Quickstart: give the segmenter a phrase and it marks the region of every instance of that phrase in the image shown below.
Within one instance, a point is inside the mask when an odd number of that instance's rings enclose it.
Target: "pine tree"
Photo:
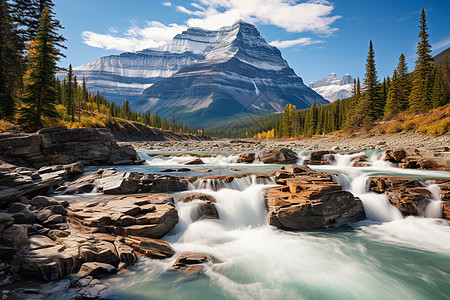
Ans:
[[[377,119],[384,114],[384,105],[379,89],[379,83],[375,63],[373,45],[371,40],[370,42],[368,55],[366,61],[366,71],[364,81],[364,92],[363,96],[358,113],[366,119],[366,121],[373,121]]]
[[[50,0],[14,0],[12,5],[15,12],[14,17],[15,21],[18,25],[18,29],[22,45],[29,41],[34,40],[38,32],[40,24],[40,19],[44,10],[47,9],[50,15],[50,23],[51,31],[48,33],[50,42],[54,45],[56,52],[55,52],[58,57],[65,57],[59,49],[67,49],[63,44],[66,40],[62,35],[57,32],[63,28],[58,20],[54,18],[53,7],[54,9],[54,3]]]
[[[319,107],[318,114],[318,118],[316,131],[316,135],[322,135],[324,131],[324,114],[323,109],[320,105]]]
[[[397,114],[401,109],[401,92],[400,83],[397,72],[397,69],[395,69],[393,75],[392,80],[388,94],[385,112],[386,115]]]
[[[432,107],[431,98],[431,91],[433,84],[432,78],[433,62],[431,55],[431,46],[428,40],[429,36],[427,32],[427,28],[425,11],[422,7],[418,36],[420,40],[417,47],[417,55],[416,66],[414,72],[414,77],[412,89],[409,99],[410,108],[415,112],[420,112],[428,110]]]
[[[65,97],[65,106],[67,114],[72,117],[71,118],[72,122],[75,122],[74,113],[74,88],[73,73],[71,64],[70,63],[68,70],[66,82]]]
[[[22,101],[24,106],[20,108],[20,112],[19,123],[29,130],[36,130],[43,127],[42,117],[56,118],[59,117],[56,111],[55,106],[58,96],[58,92],[54,83],[54,77],[56,73],[56,57],[57,51],[50,39],[50,33],[54,30],[51,20],[51,15],[49,11],[45,9],[42,14],[39,30],[35,40],[31,42],[29,52],[30,58],[29,67],[25,75],[24,86],[24,94]]]
[[[316,132],[318,119],[318,111],[317,106],[315,101],[314,101],[309,111],[308,116],[306,120],[305,129],[307,135],[310,136],[311,136]]]
[[[0,0],[0,114],[1,118],[10,118],[14,116],[16,106],[14,98],[14,91],[19,82],[18,71],[17,73],[18,60],[17,37],[12,20],[10,8],[8,2],[5,0]]]

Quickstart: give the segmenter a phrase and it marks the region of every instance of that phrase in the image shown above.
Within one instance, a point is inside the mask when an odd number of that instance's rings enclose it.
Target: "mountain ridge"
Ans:
[[[134,109],[156,112],[164,117],[172,117],[193,127],[201,127],[213,125],[239,115],[249,117],[283,110],[285,105],[294,104],[299,108],[309,108],[314,101],[319,104],[325,104],[329,102],[305,85],[301,77],[297,76],[294,71],[282,57],[280,50],[267,43],[254,25],[239,20],[233,24],[214,31],[197,28],[190,28],[177,35],[168,44],[152,49],[148,49],[134,53],[124,53],[118,56],[110,56],[111,64],[103,66],[101,60],[107,64],[107,58],[103,58],[97,61],[74,69],[75,76],[83,73],[92,75],[87,82],[88,88],[94,90],[103,86],[100,90],[107,98],[109,93],[112,100],[127,97]],[[135,79],[142,72],[147,77]],[[130,58],[136,58],[141,64],[134,63]],[[145,74],[145,67],[151,71]],[[137,95],[141,90],[143,95]]]
[[[348,74],[344,74],[342,78],[337,77],[336,73],[331,73],[330,75],[310,84],[310,88],[311,88],[322,96],[329,101],[332,102],[338,99],[345,99],[350,97],[353,89],[353,85],[354,79]]]

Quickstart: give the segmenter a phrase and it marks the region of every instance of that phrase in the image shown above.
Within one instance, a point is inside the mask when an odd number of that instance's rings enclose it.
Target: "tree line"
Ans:
[[[282,115],[274,117],[257,125],[261,129],[253,136],[257,138],[287,138],[291,137],[321,135],[340,130],[356,131],[360,128],[372,126],[382,119],[391,119],[402,112],[423,113],[450,103],[450,65],[446,55],[441,63],[435,63],[431,55],[431,47],[427,30],[425,9],[422,9],[419,25],[417,56],[414,72],[410,73],[403,53],[400,55],[397,66],[393,72],[392,78],[384,78],[383,82],[379,81],[376,68],[374,47],[372,41],[369,42],[369,51],[366,59],[365,74],[362,85],[359,78],[354,82],[352,95],[349,99],[333,101],[333,103],[319,106],[314,102],[309,109],[297,111],[294,105],[289,104],[285,108]],[[245,129],[249,131],[254,131],[254,127]]]
[[[57,72],[64,71],[56,65],[60,58],[66,56],[61,52],[66,48],[63,43],[67,40],[58,32],[63,28],[53,12],[54,4],[51,0],[0,0],[0,118],[16,122],[24,129],[28,131],[36,131],[51,121],[62,120],[69,122],[81,122],[82,116],[94,112],[138,122],[164,129],[192,133],[193,131],[183,124],[177,124],[174,120],[162,119],[155,112],[154,116],[148,112],[136,112],[131,109],[128,100],[119,105],[107,101],[99,92],[95,94],[87,91],[84,77],[81,86],[73,74],[72,65],[68,68],[66,77],[61,81],[56,76]],[[58,110],[61,105],[64,109]]]

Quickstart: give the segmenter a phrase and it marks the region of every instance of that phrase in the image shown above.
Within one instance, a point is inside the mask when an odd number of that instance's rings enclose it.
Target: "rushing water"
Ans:
[[[211,181],[196,181],[190,191],[175,194],[176,199],[187,193],[198,192],[209,194],[215,198],[220,220],[196,220],[196,207],[200,202],[176,203],[180,219],[179,224],[164,239],[170,242],[178,253],[189,251],[207,254],[212,260],[206,264],[204,275],[197,276],[168,272],[176,257],[164,260],[141,259],[132,269],[134,275],[115,276],[108,281],[113,291],[111,295],[112,299],[450,299],[450,226],[444,221],[436,218],[441,216],[442,212],[438,186],[431,181],[426,182],[432,194],[424,216],[403,218],[399,211],[389,203],[386,196],[368,191],[368,177],[375,175],[397,175],[424,180],[450,178],[450,172],[397,169],[380,159],[381,151],[364,153],[370,158],[370,166],[362,168],[352,167],[352,158],[361,154],[335,156],[334,165],[311,166],[314,170],[336,173],[335,180],[362,200],[368,220],[333,230],[319,230],[299,232],[290,232],[279,230],[267,225],[267,213],[264,202],[264,190],[274,183],[269,179],[246,177],[214,187]],[[240,174],[247,172],[264,173],[281,167],[256,163],[248,165],[232,163],[236,156],[222,155],[214,158],[202,158],[206,165],[192,167],[194,175],[204,174],[203,168],[212,168],[214,175]],[[142,172],[157,172],[164,168],[179,167],[193,157],[151,157],[141,153],[147,159],[147,164],[140,167]],[[306,152],[301,152],[299,163],[303,162]],[[229,171],[228,168],[237,168],[242,171]]]

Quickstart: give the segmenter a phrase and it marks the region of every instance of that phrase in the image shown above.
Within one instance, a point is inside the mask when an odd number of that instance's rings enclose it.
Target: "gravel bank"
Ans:
[[[450,134],[436,137],[430,135],[415,133],[399,133],[397,134],[387,134],[374,136],[370,135],[362,135],[355,137],[336,137],[332,136],[328,137],[304,140],[276,141],[243,139],[239,140],[232,140],[228,139],[224,140],[208,141],[158,141],[136,142],[124,142],[124,144],[130,144],[138,151],[153,150],[172,151],[253,151],[270,149],[282,146],[297,150],[315,150],[319,149],[334,150],[358,150],[406,148],[433,148],[437,147],[450,146]]]

